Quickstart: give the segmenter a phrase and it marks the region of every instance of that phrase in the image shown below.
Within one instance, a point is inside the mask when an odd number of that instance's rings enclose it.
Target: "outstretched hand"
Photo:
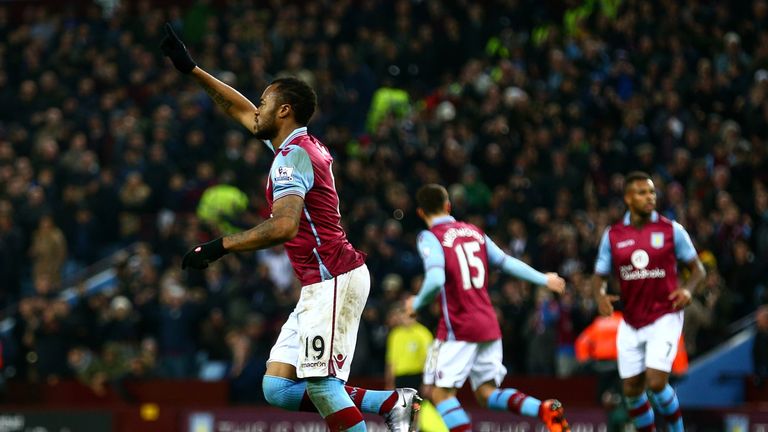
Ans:
[[[193,60],[186,47],[179,37],[175,33],[170,23],[165,23],[165,33],[166,33],[161,42],[160,47],[164,54],[166,56],[170,58],[176,68],[181,72],[187,74],[191,72],[197,65]]]
[[[547,279],[546,283],[546,287],[550,290],[556,293],[561,294],[565,291],[565,284],[566,286],[565,280],[556,273],[552,272],[544,274]]]

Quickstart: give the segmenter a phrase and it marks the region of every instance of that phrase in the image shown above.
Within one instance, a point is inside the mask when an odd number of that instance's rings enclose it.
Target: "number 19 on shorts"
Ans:
[[[315,336],[310,343],[310,337],[305,338],[305,358],[310,358],[310,349],[313,353],[312,359],[317,360],[321,359],[325,351],[325,344],[324,339],[320,336]]]

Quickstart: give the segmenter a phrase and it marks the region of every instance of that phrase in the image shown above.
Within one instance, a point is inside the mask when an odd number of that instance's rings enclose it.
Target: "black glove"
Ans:
[[[229,252],[223,247],[223,238],[220,237],[210,242],[198,245],[184,255],[182,262],[182,269],[191,268],[200,269],[204,269],[208,267],[209,263],[218,259]]]
[[[176,68],[181,72],[187,74],[191,72],[196,66],[196,64],[193,60],[184,44],[175,33],[170,23],[165,23],[165,29],[166,33],[161,42],[160,47],[164,54],[166,56],[170,58]]]

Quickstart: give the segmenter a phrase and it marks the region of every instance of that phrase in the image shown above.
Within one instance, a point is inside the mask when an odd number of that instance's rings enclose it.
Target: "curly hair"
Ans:
[[[271,83],[275,88],[279,96],[279,102],[291,105],[296,121],[302,125],[307,125],[316,108],[317,102],[317,97],[315,92],[306,82],[294,77],[285,77],[276,79]]]

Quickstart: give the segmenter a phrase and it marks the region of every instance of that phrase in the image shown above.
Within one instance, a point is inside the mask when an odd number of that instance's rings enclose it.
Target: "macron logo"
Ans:
[[[621,241],[617,243],[616,244],[616,248],[619,249],[627,247],[632,246],[636,243],[635,242],[633,239],[629,239],[627,240]]]

